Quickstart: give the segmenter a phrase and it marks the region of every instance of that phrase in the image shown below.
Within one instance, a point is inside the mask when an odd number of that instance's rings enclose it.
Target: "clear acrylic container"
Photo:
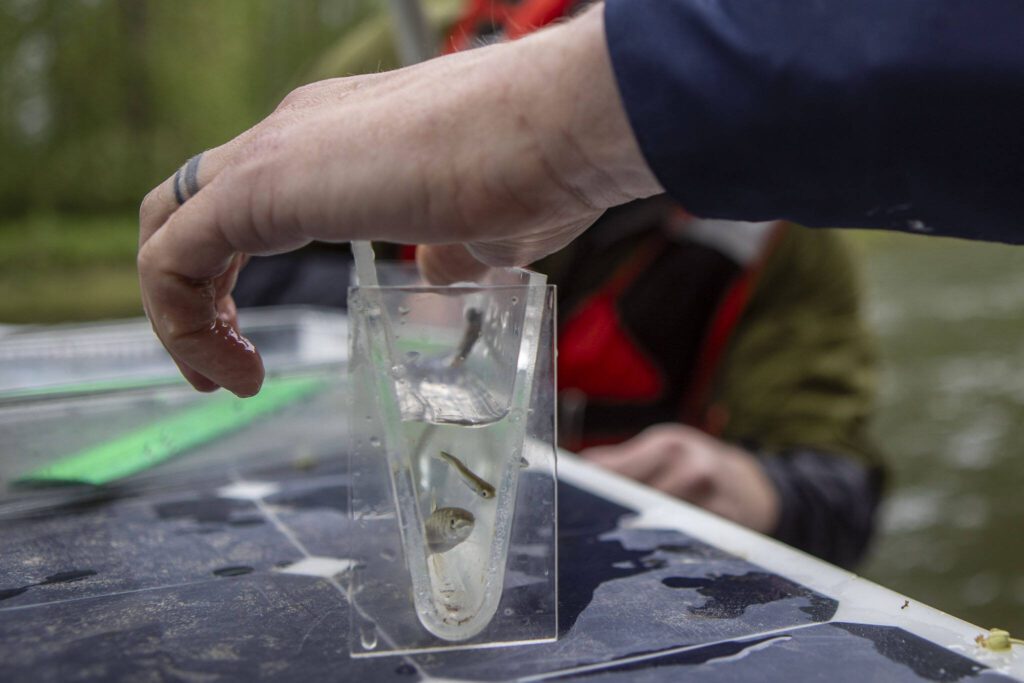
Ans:
[[[554,400],[554,288],[546,285],[542,275],[519,269],[496,270],[483,284],[435,288],[416,283],[414,268],[379,268],[382,286],[350,288],[351,468],[351,546],[356,568],[351,574],[350,597],[352,604],[351,655],[365,656],[553,640],[557,635],[556,504]]]

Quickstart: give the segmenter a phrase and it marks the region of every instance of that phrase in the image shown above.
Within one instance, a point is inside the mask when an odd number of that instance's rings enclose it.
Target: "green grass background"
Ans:
[[[135,267],[138,227],[137,216],[123,212],[106,215],[82,216],[63,214],[40,214],[0,222],[0,323],[47,323],[136,316],[142,313]]]

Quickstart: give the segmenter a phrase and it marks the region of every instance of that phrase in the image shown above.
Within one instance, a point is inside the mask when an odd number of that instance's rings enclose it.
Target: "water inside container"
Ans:
[[[397,643],[431,642],[401,616],[401,599],[410,593],[393,587],[405,582],[411,589],[415,620],[427,633],[448,643],[462,642],[481,634],[491,623],[503,594],[503,581],[523,457],[523,445],[547,295],[541,279],[508,275],[513,284],[432,288],[417,285],[351,289],[350,310],[354,323],[352,368],[357,410],[368,411],[363,441],[355,440],[355,460],[364,476],[352,504],[375,548],[360,584],[366,587],[361,604]],[[385,529],[369,531],[392,505],[406,567],[379,564]],[[355,652],[366,654],[368,647],[357,643]]]

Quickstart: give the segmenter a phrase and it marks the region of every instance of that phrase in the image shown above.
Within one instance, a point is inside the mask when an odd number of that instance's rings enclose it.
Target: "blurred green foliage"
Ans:
[[[141,315],[135,272],[137,209],[143,195],[198,151],[222,143],[262,119],[289,90],[316,76],[330,47],[345,43],[354,27],[380,24],[383,0],[0,0],[0,213],[0,322],[50,322]]]
[[[0,213],[7,218],[33,211],[105,211],[136,208],[143,194],[195,152],[223,142],[260,120],[289,89],[299,84],[322,52],[377,6],[374,0],[0,0],[0,158]]]
[[[0,221],[0,291],[0,321],[14,323],[44,323],[142,315],[135,268],[135,257],[138,227],[134,212],[104,215],[33,213]]]

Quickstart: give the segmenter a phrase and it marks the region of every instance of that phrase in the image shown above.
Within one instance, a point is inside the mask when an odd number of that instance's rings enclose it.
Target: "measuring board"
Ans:
[[[566,456],[560,460],[559,511],[559,640],[553,643],[464,651],[354,659],[348,657],[349,613],[343,589],[351,563],[345,556],[349,480],[341,457],[308,469],[276,464],[208,471],[173,489],[157,488],[52,512],[0,520],[0,681],[170,680],[292,680],[412,681],[436,678],[463,680],[738,681],[895,681],[1024,680],[1022,655],[987,652],[973,642],[982,630],[661,494]],[[510,573],[527,549],[510,548]]]

